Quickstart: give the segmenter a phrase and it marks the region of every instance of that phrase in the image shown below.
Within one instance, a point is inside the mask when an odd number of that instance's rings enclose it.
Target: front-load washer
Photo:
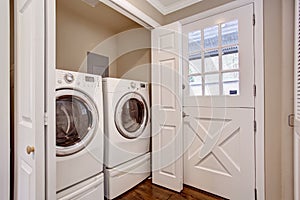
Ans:
[[[104,159],[106,168],[112,168],[149,152],[150,148],[150,131],[149,98],[149,85],[146,83],[137,81],[112,78],[103,78],[103,84],[105,123],[105,150]]]
[[[57,174],[56,178],[57,182],[56,187],[58,193],[65,189],[75,185],[99,174],[103,171],[104,142],[103,141],[103,103],[102,82],[102,78],[99,76],[61,70],[57,70],[56,75],[56,159],[56,167]]]

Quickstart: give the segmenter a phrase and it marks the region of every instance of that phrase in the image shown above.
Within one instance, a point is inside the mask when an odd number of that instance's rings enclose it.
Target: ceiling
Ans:
[[[203,0],[147,0],[148,2],[160,12],[164,15],[166,15],[184,8],[199,2]]]

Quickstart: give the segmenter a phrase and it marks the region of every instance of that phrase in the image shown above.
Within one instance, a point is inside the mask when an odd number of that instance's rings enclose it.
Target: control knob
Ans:
[[[67,73],[64,78],[67,83],[72,83],[74,81],[74,77],[73,74],[69,73]]]

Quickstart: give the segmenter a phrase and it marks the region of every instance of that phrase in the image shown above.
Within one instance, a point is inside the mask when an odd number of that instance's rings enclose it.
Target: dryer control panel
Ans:
[[[133,90],[146,90],[147,88],[147,84],[146,83],[142,83],[133,81],[131,82],[130,83],[128,89]]]

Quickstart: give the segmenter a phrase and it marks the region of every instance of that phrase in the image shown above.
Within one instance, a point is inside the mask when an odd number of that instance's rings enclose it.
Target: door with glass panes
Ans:
[[[254,73],[253,34],[253,4],[245,6],[212,16],[183,26],[184,78],[184,97],[183,101],[184,119],[184,183],[223,197],[234,200],[253,200],[255,188],[255,154],[254,105],[255,95],[253,89],[255,85]]]

